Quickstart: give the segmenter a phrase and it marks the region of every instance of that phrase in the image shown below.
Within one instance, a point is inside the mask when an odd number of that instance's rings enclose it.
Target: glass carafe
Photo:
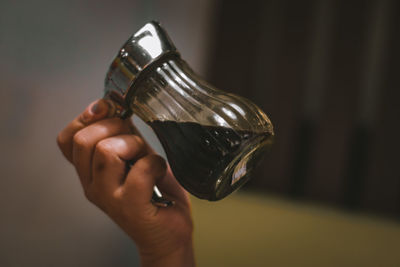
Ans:
[[[118,114],[124,119],[135,113],[154,130],[165,151],[174,176],[185,189],[195,196],[212,201],[222,199],[243,185],[250,177],[252,171],[272,142],[274,134],[272,124],[264,112],[247,99],[215,89],[194,73],[186,62],[182,60],[178,52],[162,27],[156,22],[150,22],[131,37],[120,50],[110,67],[105,80],[105,98],[113,101]]]

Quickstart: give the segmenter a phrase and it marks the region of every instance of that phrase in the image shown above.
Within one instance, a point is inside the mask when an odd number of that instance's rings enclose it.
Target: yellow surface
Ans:
[[[209,202],[192,198],[195,229],[195,249],[198,266],[336,266],[400,266],[400,224],[396,222],[382,219],[355,215],[324,207],[310,206],[276,198],[241,193],[237,193],[219,202]]]

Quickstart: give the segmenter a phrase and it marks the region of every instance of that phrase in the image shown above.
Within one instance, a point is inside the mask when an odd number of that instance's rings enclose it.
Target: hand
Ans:
[[[143,140],[130,120],[122,120],[118,118],[110,118],[108,103],[104,100],[98,100],[87,107],[85,111],[75,119],[58,135],[57,142],[64,155],[75,167],[87,199],[105,212],[113,220],[136,242],[143,266],[194,266],[192,239],[193,226],[191,217],[190,202],[186,191],[178,184],[165,160],[154,152],[148,144]],[[150,202],[155,184],[165,197],[176,202],[173,206],[165,208],[156,207]],[[129,159],[134,162],[130,170],[126,168],[126,163]]]

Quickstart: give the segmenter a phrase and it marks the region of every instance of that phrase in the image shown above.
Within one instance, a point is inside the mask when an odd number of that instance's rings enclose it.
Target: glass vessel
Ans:
[[[249,100],[214,88],[194,73],[185,61],[181,59],[180,55],[162,27],[156,22],[150,22],[133,35],[123,46],[112,63],[106,76],[104,98],[113,101],[117,113],[123,118],[136,114],[154,130],[165,151],[172,170],[176,178],[185,189],[197,197],[213,201],[221,199],[237,189],[249,180],[252,171],[264,153],[272,143],[274,134],[272,125],[267,115]],[[161,194],[156,190],[155,198]]]

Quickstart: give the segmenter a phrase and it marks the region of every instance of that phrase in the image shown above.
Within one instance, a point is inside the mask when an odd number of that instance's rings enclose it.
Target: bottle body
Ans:
[[[210,200],[222,199],[245,183],[250,177],[252,171],[272,142],[274,133],[271,122],[264,112],[247,99],[215,89],[195,74],[181,57],[164,29],[156,22],[149,22],[127,40],[119,51],[106,74],[104,98],[113,101],[116,113],[125,118],[134,113],[154,129],[164,148],[173,173],[182,186],[197,197]],[[158,199],[153,199],[154,203],[160,203]]]
[[[135,84],[135,89],[132,94],[129,108],[144,121],[153,128],[165,151],[173,173],[182,186],[197,197],[210,200],[220,200],[243,185],[250,177],[252,171],[272,142],[273,134],[272,126],[266,115],[252,103],[243,98],[222,92],[211,87],[195,74],[180,57],[172,57],[157,65]]]

